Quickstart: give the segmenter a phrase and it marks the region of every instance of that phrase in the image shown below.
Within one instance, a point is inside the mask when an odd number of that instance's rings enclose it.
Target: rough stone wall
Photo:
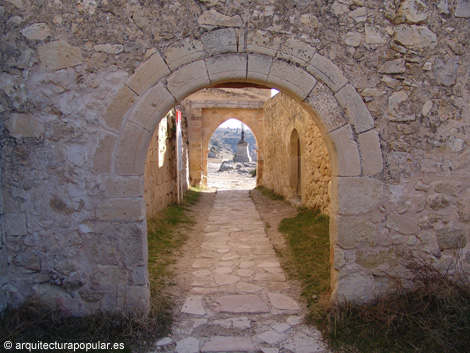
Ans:
[[[163,119],[160,122],[152,137],[152,140],[149,146],[145,166],[145,191],[146,213],[147,219],[152,217],[159,211],[171,203],[177,202],[178,194],[177,186],[176,143],[176,137],[174,128],[174,111]],[[183,190],[187,190],[188,186],[186,174],[187,158],[187,152],[186,143],[184,142],[182,147],[183,165],[183,171],[180,176],[183,186]],[[185,127],[183,122],[182,129]]]
[[[291,136],[295,128],[299,135],[301,155],[301,184],[300,201],[303,206],[320,209],[324,213],[328,214],[330,200],[328,188],[331,177],[328,153],[320,131],[311,116],[298,103],[282,93],[278,94],[264,104],[265,138],[264,186],[287,198],[295,198],[295,192],[292,188],[290,178],[292,166],[290,162],[290,150]]]
[[[445,268],[460,251],[464,270],[470,271],[469,210],[470,48],[470,3],[466,0],[342,0],[256,1],[188,0],[135,2],[118,0],[77,2],[6,0],[0,5],[0,104],[1,184],[3,196],[0,280],[9,279],[0,289],[0,301],[16,306],[31,294],[68,313],[81,314],[100,310],[145,310],[148,306],[148,287],[143,167],[146,153],[136,154],[135,145],[145,151],[159,119],[176,103],[191,93],[193,88],[210,87],[212,79],[243,82],[249,72],[251,83],[269,83],[287,91],[309,109],[315,111],[331,157],[332,183],[331,239],[334,261],[332,275],[336,296],[365,301],[386,290],[388,272],[396,269],[396,248],[414,250],[432,260],[437,267]],[[326,92],[330,101],[318,102],[316,92]]]

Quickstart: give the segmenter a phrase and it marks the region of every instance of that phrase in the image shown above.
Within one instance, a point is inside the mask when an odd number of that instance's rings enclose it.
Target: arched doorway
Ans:
[[[153,132],[161,118],[178,102],[199,89],[229,82],[260,85],[277,88],[299,102],[310,114],[320,128],[327,146],[332,170],[330,228],[333,298],[340,300],[367,300],[373,297],[374,277],[370,271],[357,265],[353,258],[346,260],[341,244],[354,243],[347,224],[359,223],[365,218],[373,220],[383,193],[382,181],[373,177],[382,171],[383,165],[378,135],[374,128],[374,122],[359,94],[332,62],[316,53],[308,63],[287,48],[285,54],[293,63],[275,59],[275,55],[267,53],[262,46],[252,45],[248,53],[245,48],[240,48],[241,52],[234,52],[232,47],[225,44],[231,34],[222,30],[214,30],[209,40],[215,40],[208,47],[205,60],[199,55],[181,55],[178,51],[170,50],[165,53],[165,61],[157,52],[139,68],[127,84],[116,95],[111,105],[116,104],[120,109],[106,114],[105,120],[116,129],[116,134],[100,145],[95,153],[95,161],[104,158],[110,160],[109,176],[116,179],[135,180],[136,184],[141,182],[145,164],[145,154]],[[142,243],[132,245],[140,248],[142,255],[146,253],[144,208],[142,195],[116,200],[104,200],[103,204],[112,212],[114,207],[120,214],[120,219],[134,223],[141,229]],[[139,303],[150,295],[146,286],[134,285],[131,280],[128,284],[134,294],[138,293]],[[318,89],[334,107],[322,107],[323,101],[317,99]],[[126,306],[131,307],[136,301],[136,297],[128,299]],[[332,112],[337,115],[320,114],[324,111]],[[313,51],[308,44],[302,43],[308,50]],[[120,212],[125,207],[133,212]],[[176,64],[168,66],[167,62]]]

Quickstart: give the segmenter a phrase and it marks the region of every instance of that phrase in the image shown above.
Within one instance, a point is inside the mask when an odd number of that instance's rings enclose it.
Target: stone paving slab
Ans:
[[[239,313],[267,313],[271,311],[268,306],[258,295],[249,294],[245,295],[229,295],[218,298],[217,301],[220,305],[220,312]]]
[[[201,352],[247,352],[254,351],[255,349],[250,337],[232,337],[216,336],[211,338],[204,345],[201,349]]]

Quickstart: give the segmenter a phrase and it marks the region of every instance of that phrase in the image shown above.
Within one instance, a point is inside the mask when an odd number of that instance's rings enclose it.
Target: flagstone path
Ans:
[[[204,238],[199,250],[191,266],[191,287],[177,316],[172,335],[157,342],[157,351],[184,353],[213,352],[247,352],[278,353],[286,352],[303,353],[329,352],[317,329],[302,324],[301,307],[293,298],[291,289],[264,229],[264,224],[247,190],[219,190],[215,197],[211,211],[204,226]]]

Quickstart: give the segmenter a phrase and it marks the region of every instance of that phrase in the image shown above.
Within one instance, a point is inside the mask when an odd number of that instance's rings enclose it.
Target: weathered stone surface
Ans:
[[[41,119],[31,114],[14,113],[9,119],[6,123],[7,128],[8,128],[11,135],[17,138],[41,138],[44,134],[46,129],[45,124]]]
[[[137,98],[136,94],[127,86],[123,86],[114,96],[112,101],[107,110],[104,116],[104,119],[109,128],[116,130],[120,129],[122,122],[122,117],[130,108],[135,102]]]
[[[289,38],[281,44],[281,48],[278,54],[280,58],[301,64],[303,66],[307,65],[312,59],[316,51],[315,48],[302,41],[293,38]]]
[[[209,268],[213,266],[213,260],[207,259],[198,259],[194,261],[192,265],[193,268]]]
[[[402,25],[395,28],[395,32],[392,39],[410,49],[422,49],[429,48],[434,49],[437,44],[437,38],[436,34],[432,32],[429,28],[425,26],[407,25]]]
[[[362,171],[364,175],[374,175],[382,172],[383,168],[383,160],[379,136],[376,130],[370,130],[366,132],[358,135],[359,151],[360,151],[362,166]]]
[[[367,8],[365,7],[360,7],[350,12],[348,15],[353,18],[356,22],[356,23],[365,22],[367,19]]]
[[[470,189],[467,189],[466,191],[461,194],[456,204],[457,206],[457,212],[458,216],[461,221],[466,222],[470,221]]]
[[[138,67],[134,74],[127,83],[127,86],[131,88],[135,92],[140,95],[147,89],[152,86],[161,78],[169,74],[170,71],[166,64],[159,54],[155,52],[148,60]]]
[[[198,24],[202,26],[215,27],[213,26],[224,27],[242,27],[242,22],[241,17],[237,15],[231,16],[227,16],[220,13],[215,10],[208,10],[203,13],[198,19]]]
[[[418,0],[406,0],[400,4],[397,14],[399,16],[403,16],[407,22],[412,23],[419,23],[424,22],[427,18],[428,13],[427,12],[427,7],[422,1]]]
[[[214,336],[209,339],[203,346],[201,349],[201,352],[222,352],[220,351],[229,352],[245,352],[254,351],[255,349],[250,337],[226,336]]]
[[[436,58],[434,69],[434,74],[436,79],[439,84],[446,86],[450,86],[456,84],[457,73],[459,66],[459,57],[455,57],[445,61],[440,58]]]
[[[336,93],[335,96],[343,108],[345,112],[347,117],[349,118],[349,122],[353,125],[356,132],[357,133],[363,132],[369,130],[374,127],[374,122],[372,117],[370,113],[364,103],[361,96],[360,96],[351,84],[347,84]]]
[[[50,42],[50,43],[43,45],[38,48],[39,57],[42,65],[47,69],[52,70],[57,70],[78,65],[82,63],[82,57],[81,53],[80,48],[69,46],[66,41],[60,41]]]
[[[7,213],[3,215],[4,219],[4,227],[5,225],[4,231],[7,236],[18,236],[27,234],[26,221],[25,215],[22,213]]]
[[[361,218],[348,216],[339,216],[332,219],[331,226],[333,232],[337,231],[337,244],[344,249],[352,249],[358,246],[362,243],[366,243],[374,246],[377,242],[377,228],[375,224]]]
[[[359,176],[361,173],[361,165],[360,156],[357,143],[354,139],[352,129],[350,125],[346,125],[330,133],[330,135],[335,147],[335,150],[338,151],[337,161],[337,165],[332,165],[332,175],[343,176]]]
[[[258,338],[267,343],[271,345],[274,345],[279,343],[285,340],[287,337],[275,331],[266,331],[256,336]]]
[[[290,338],[281,344],[281,348],[287,349],[292,352],[301,353],[310,353],[321,352],[326,349],[325,345],[319,340],[308,336],[302,333],[300,333],[294,337]]]
[[[363,39],[363,35],[361,33],[355,32],[348,32],[344,40],[346,45],[354,47],[359,47]]]
[[[455,10],[454,15],[455,13],[455,17],[465,18],[469,18],[470,16],[470,2],[467,0],[457,0],[456,3]]]
[[[98,208],[96,212],[96,217],[99,219],[104,221],[109,220],[126,220],[130,221],[135,220],[142,220],[143,218],[142,205],[141,200],[127,199],[117,199],[111,199],[103,202]]]
[[[182,314],[183,313],[194,315],[205,315],[206,313],[203,303],[203,297],[201,296],[191,296],[187,297],[185,302],[181,310]]]
[[[334,177],[332,180],[332,195],[336,195],[336,199],[332,199],[331,208],[339,214],[349,215],[347,214],[359,214],[367,212],[376,207],[382,199],[383,191],[383,184],[378,180],[365,177]]]
[[[116,198],[123,197],[123,198],[143,196],[143,179],[139,177],[135,178],[128,178],[108,176],[104,180],[103,185],[105,194],[107,197]]]
[[[299,305],[294,300],[287,296],[282,294],[276,293],[268,293],[268,295],[271,305],[277,309],[284,310],[299,310]]]
[[[332,62],[326,57],[322,56],[316,53],[310,63],[307,67],[307,71],[311,73],[320,81],[327,85],[332,91],[336,92],[346,85],[348,81],[344,76],[339,68]]]
[[[305,99],[315,86],[317,82],[315,78],[303,70],[294,66],[286,64],[285,62],[276,60],[272,63],[268,77],[268,81],[276,87],[280,89],[284,89],[291,94],[295,95],[301,100]]]
[[[381,250],[379,251],[368,252],[362,251],[356,251],[356,260],[358,264],[364,267],[369,269],[374,268],[385,265],[389,268],[391,266],[395,268],[398,262],[396,253],[392,251]]]
[[[43,40],[50,36],[51,32],[49,26],[45,23],[35,23],[23,29],[21,32],[23,36],[30,40]]]
[[[219,285],[226,285],[235,283],[239,281],[241,279],[237,276],[236,276],[225,274],[216,274],[215,277],[215,282]]]
[[[450,228],[445,228],[437,231],[436,235],[439,247],[444,250],[449,249],[455,249],[464,248],[467,243],[468,234],[468,230],[464,229]]]
[[[164,55],[165,56],[165,60],[169,67],[172,71],[186,64],[204,58],[204,49],[201,41],[194,40],[190,38],[186,38],[181,41],[174,44],[167,49]]]
[[[386,61],[378,70],[379,73],[394,74],[404,73],[406,72],[405,59],[397,59],[395,60]]]
[[[407,94],[404,90],[402,90],[392,94],[388,99],[387,116],[389,120],[394,121],[401,122],[412,121],[416,118],[413,112],[413,106]]]
[[[214,56],[210,58],[206,59],[206,65],[210,80],[212,84],[227,81],[228,76],[232,82],[239,81],[245,81],[247,74],[247,59],[246,54],[239,54],[235,55],[231,54],[232,55],[226,55]]]
[[[237,52],[237,34],[235,30],[231,28],[227,28],[225,29],[215,30],[203,35],[201,39],[204,49],[208,54],[213,55],[226,53],[233,52]]]
[[[248,33],[247,42],[247,51],[249,52],[263,54],[273,56],[276,54],[280,47],[280,38],[271,35],[267,32],[263,31],[257,31]]]
[[[11,4],[17,8],[19,9],[23,9],[24,8],[24,4],[23,0],[7,0],[5,1]]]
[[[388,34],[386,32],[385,33],[381,27],[373,25],[365,24],[365,39],[366,43],[371,44],[384,44],[388,42],[389,38]]]
[[[221,312],[238,313],[267,313],[271,311],[268,306],[259,296],[252,294],[248,294],[246,295],[231,295],[223,296],[217,299],[218,304],[219,303]]]
[[[198,353],[199,351],[199,340],[193,337],[189,337],[184,339],[177,342],[176,345],[175,352],[178,353]]]
[[[123,52],[124,48],[123,45],[119,44],[114,44],[107,43],[103,44],[98,44],[93,46],[94,51],[99,52],[101,52],[109,54],[118,54],[122,52]]]
[[[206,66],[204,61],[196,61],[181,68],[170,75],[167,80],[168,84],[167,85],[168,90],[172,93],[175,98],[180,99],[184,98],[190,94],[197,87],[201,88],[210,86],[210,81],[207,72]]]

